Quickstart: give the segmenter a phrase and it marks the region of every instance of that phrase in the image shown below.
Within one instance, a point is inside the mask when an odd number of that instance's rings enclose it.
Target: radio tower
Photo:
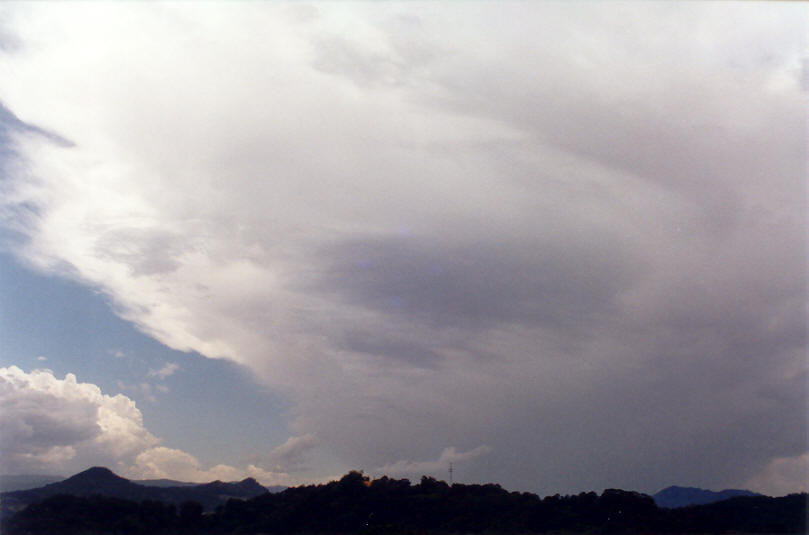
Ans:
[[[453,484],[453,465],[451,461],[449,464],[449,474],[450,486],[454,485]]]

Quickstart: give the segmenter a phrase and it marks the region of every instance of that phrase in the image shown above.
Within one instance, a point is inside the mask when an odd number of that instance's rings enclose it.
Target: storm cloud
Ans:
[[[5,244],[31,268],[71,278],[106,294],[119,315],[171,348],[234,360],[292,403],[290,442],[273,454],[281,460],[319,447],[341,468],[436,469],[457,457],[459,480],[494,481],[515,489],[562,493],[615,486],[652,492],[672,483],[719,488],[755,483],[760,488],[785,488],[777,467],[806,460],[806,93],[801,84],[807,47],[803,5],[571,3],[348,4],[317,4],[5,6],[0,33],[16,45],[2,48],[0,101],[18,120],[5,137],[2,220],[21,237]],[[168,448],[156,448],[142,466],[165,458]]]

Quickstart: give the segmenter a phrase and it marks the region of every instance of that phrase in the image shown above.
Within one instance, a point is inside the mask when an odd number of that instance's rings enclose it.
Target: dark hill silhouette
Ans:
[[[47,485],[42,488],[49,488],[56,490],[60,493],[83,496],[98,493],[103,493],[111,495],[118,493],[127,494],[125,493],[137,492],[133,489],[139,486],[122,477],[115,474],[107,468],[103,467],[93,467],[70,477],[60,482]]]
[[[145,500],[154,500],[178,505],[187,501],[195,501],[201,504],[205,510],[211,510],[229,498],[250,498],[269,492],[253,478],[248,478],[242,481],[226,483],[218,481],[190,486],[163,487],[140,485],[117,475],[107,468],[101,467],[94,467],[59,482],[28,490],[7,492],[0,494],[3,515],[18,511],[28,505],[56,495],[69,495],[82,497],[100,495],[138,502]]]
[[[658,533],[781,533],[788,534],[807,533],[807,493],[777,498],[758,496],[741,496],[710,504],[671,509],[659,508],[649,495],[609,488],[600,495],[590,492],[569,496],[554,495],[542,498],[530,493],[510,492],[495,484],[473,485],[449,484],[424,476],[419,484],[384,477],[372,481],[360,472],[351,472],[339,480],[326,484],[291,488],[277,494],[266,493],[248,500],[230,499],[206,515],[200,503],[186,502],[178,506],[154,501],[133,501],[110,497],[57,495],[31,505],[2,523],[4,535],[35,535],[56,533],[82,535],[159,533],[165,535],[258,533],[343,535],[348,533],[402,535],[410,533],[445,535],[456,533],[493,534],[567,533],[607,534]],[[220,481],[201,486],[217,492],[226,489]],[[245,487],[253,487],[253,482],[244,480]]]
[[[145,480],[130,480],[134,483],[145,486],[158,487],[191,487],[203,485],[207,485],[209,483],[201,484],[202,483],[189,482],[167,479],[147,479]],[[274,493],[280,492],[289,487],[276,485],[274,486],[262,486],[262,488],[269,492]],[[256,481],[252,478],[248,478],[243,481]],[[257,492],[259,487],[254,487]],[[257,481],[256,484],[260,485]]]
[[[763,496],[757,493],[746,490],[734,489],[726,489],[718,492],[699,488],[691,487],[670,486],[653,495],[653,499],[659,507],[670,508],[677,508],[692,505],[702,505],[716,502],[739,496]]]
[[[419,484],[384,477],[372,481],[360,472],[351,472],[339,480],[326,484],[291,488],[277,494],[265,493],[249,500],[230,499],[206,515],[200,503],[188,502],[180,504],[126,500],[112,497],[56,495],[34,504],[2,522],[2,532],[6,535],[35,535],[56,533],[82,535],[159,533],[165,535],[258,533],[343,535],[348,533],[402,535],[409,533],[444,535],[455,533],[491,533],[504,534],[555,533],[619,534],[644,533],[807,533],[807,493],[777,498],[758,496],[741,496],[710,504],[671,509],[659,508],[649,495],[609,488],[600,495],[590,492],[569,496],[554,495],[542,498],[530,493],[510,492],[495,484],[473,485],[449,484],[424,476]],[[201,486],[216,492],[229,489],[221,481]],[[255,482],[243,481],[245,487],[253,487]],[[117,481],[102,473],[102,479]]]
[[[205,484],[198,485],[196,489],[221,495],[231,495],[234,497],[252,497],[267,492],[267,489],[259,484],[254,478],[247,478],[239,482],[225,483],[219,480]]]

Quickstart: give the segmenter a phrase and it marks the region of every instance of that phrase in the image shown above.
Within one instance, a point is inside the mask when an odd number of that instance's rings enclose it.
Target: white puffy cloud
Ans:
[[[207,482],[216,480],[227,481],[236,481],[248,477],[252,477],[267,485],[292,485],[299,481],[286,472],[268,471],[249,463],[245,469],[238,469],[231,466],[220,464],[204,470],[195,457],[181,450],[159,446],[144,451],[137,456],[133,466],[130,470],[130,474],[140,479],[166,478],[192,482]]]
[[[0,426],[4,430],[0,436],[0,469],[5,473],[41,472],[64,473],[81,470],[96,465],[106,465],[125,477],[141,479],[150,478],[169,478],[179,480],[205,482],[217,479],[230,481],[253,477],[265,484],[276,485],[290,484],[298,481],[288,473],[268,471],[253,464],[240,468],[221,464],[205,470],[194,456],[183,451],[159,445],[160,441],[145,428],[141,414],[132,400],[121,394],[114,396],[104,395],[96,385],[78,382],[74,374],[67,374],[64,379],[58,379],[48,370],[37,370],[27,373],[15,366],[0,369]]]
[[[5,179],[0,186],[0,218],[18,239],[9,245],[31,266],[78,280],[108,294],[118,314],[168,346],[240,363],[291,402],[295,435],[315,437],[338,465],[383,466],[392,459],[425,459],[447,444],[491,444],[486,463],[469,467],[474,476],[519,488],[565,492],[609,486],[656,490],[676,479],[712,487],[742,483],[776,457],[793,455],[805,443],[805,96],[798,67],[807,47],[801,7],[712,4],[474,4],[297,5],[248,3],[237,6],[149,4],[34,5],[3,6],[1,35],[14,37],[0,56],[0,101],[29,126],[10,125]]]
[[[0,417],[3,429],[0,448],[4,473],[18,473],[28,471],[52,470],[58,473],[65,466],[89,466],[108,463],[114,470],[124,468],[138,453],[157,444],[159,440],[143,426],[142,416],[132,400],[122,395],[111,396],[103,394],[96,385],[78,382],[74,374],[67,374],[64,379],[57,379],[49,370],[37,370],[27,373],[15,366],[0,369]]]

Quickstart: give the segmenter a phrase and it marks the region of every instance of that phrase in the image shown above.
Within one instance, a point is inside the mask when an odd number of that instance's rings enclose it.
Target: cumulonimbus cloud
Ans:
[[[676,479],[707,486],[733,486],[749,479],[775,458],[805,453],[805,306],[805,97],[797,68],[807,45],[796,6],[645,6],[433,5],[419,13],[404,5],[366,6],[251,4],[223,10],[218,6],[122,5],[3,7],[0,100],[18,119],[8,119],[0,211],[14,253],[33,268],[70,277],[106,293],[119,315],[170,347],[239,362],[291,401],[295,436],[316,436],[320,447],[348,466],[384,466],[392,459],[426,459],[448,444],[489,444],[493,450],[469,476],[527,489],[566,492],[610,485],[653,491]]]

